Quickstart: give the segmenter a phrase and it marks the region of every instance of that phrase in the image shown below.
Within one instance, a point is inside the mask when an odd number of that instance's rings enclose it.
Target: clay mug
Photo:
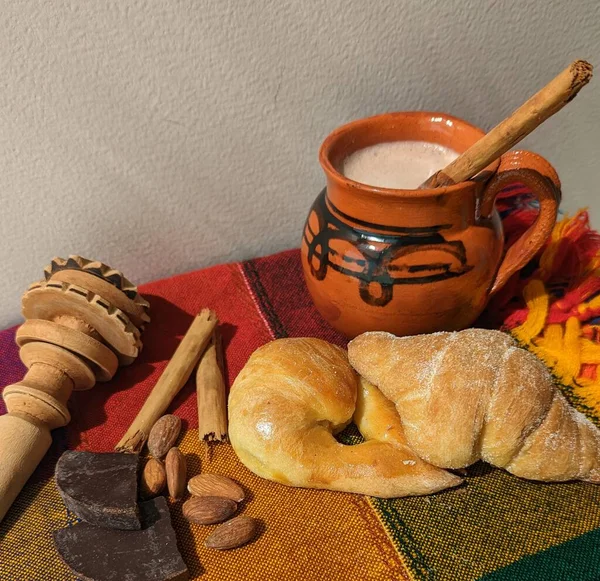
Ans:
[[[492,296],[537,253],[553,229],[561,196],[560,183],[555,170],[543,157],[529,151],[509,151],[471,180],[438,189],[404,190],[369,186],[346,178],[340,170],[344,159],[355,151],[382,142],[413,140],[438,143],[461,153],[484,135],[483,131],[460,119],[443,113],[423,112],[395,112],[355,121],[334,130],[325,140],[320,148],[320,162],[326,174],[327,185],[314,202],[306,222],[302,239],[301,258],[308,289],[319,312],[335,328],[350,338],[371,330],[389,331],[399,336],[467,328],[476,320]],[[539,214],[536,221],[505,254],[502,225],[494,201],[501,191],[513,184],[525,184],[539,201]]]

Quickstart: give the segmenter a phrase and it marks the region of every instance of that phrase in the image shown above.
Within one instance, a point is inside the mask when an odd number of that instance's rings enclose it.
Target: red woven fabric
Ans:
[[[139,290],[149,302],[152,320],[143,333],[143,351],[133,365],[120,369],[110,384],[98,384],[90,391],[74,392],[68,402],[73,419],[65,429],[69,448],[110,451],[129,426],[135,411],[139,409],[164,369],[195,314],[203,307],[215,309],[221,323],[227,366],[227,378],[229,385],[253,351],[272,338],[286,336],[317,336],[343,345],[344,340],[321,319],[313,306],[303,281],[297,249],[242,264],[222,265],[142,285]],[[19,381],[26,370],[19,358],[13,329],[0,332],[0,387]],[[197,427],[197,413],[193,385],[191,380],[172,404],[171,410],[182,417],[185,427]]]

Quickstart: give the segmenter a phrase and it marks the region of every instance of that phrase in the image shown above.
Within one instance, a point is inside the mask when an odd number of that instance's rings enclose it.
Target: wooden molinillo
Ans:
[[[5,388],[3,396],[8,413],[0,417],[0,518],[2,519],[27,480],[46,453],[52,441],[50,431],[67,424],[70,420],[67,402],[73,390],[90,390],[96,383],[110,380],[119,366],[132,363],[142,348],[140,332],[150,319],[148,313],[149,305],[139,294],[136,287],[119,272],[102,263],[71,255],[68,259],[55,258],[45,270],[45,280],[32,284],[22,298],[22,313],[26,321],[17,331],[16,341],[20,348],[20,356],[29,371],[21,381]]]

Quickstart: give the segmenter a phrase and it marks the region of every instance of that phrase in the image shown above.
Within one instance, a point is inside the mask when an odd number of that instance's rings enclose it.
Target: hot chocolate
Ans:
[[[447,165],[460,155],[455,151],[442,145],[423,141],[393,141],[381,143],[361,149],[349,155],[343,162],[342,172],[346,177],[363,184],[379,187],[398,189],[416,189],[433,174]]]

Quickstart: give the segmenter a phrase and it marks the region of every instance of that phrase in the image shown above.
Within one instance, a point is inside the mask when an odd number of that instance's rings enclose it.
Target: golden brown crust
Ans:
[[[460,483],[460,478],[423,462],[406,446],[398,418],[375,387],[364,384],[358,394],[358,378],[348,363],[345,351],[318,339],[280,339],[263,346],[252,355],[232,386],[229,399],[229,420],[230,440],[241,461],[257,475],[288,485],[346,491],[382,497],[393,497],[431,493]],[[338,442],[332,435],[345,427],[352,419],[356,407],[355,419],[368,441],[354,446],[346,446]],[[383,437],[389,427],[395,436]],[[379,408],[384,410],[377,420]]]
[[[555,386],[547,369],[535,355],[517,347],[514,341],[505,333],[480,329],[470,329],[460,332],[398,338],[386,333],[366,333],[351,341],[348,347],[350,362],[359,373],[380,388],[384,395],[394,402],[402,421],[408,442],[418,455],[434,465],[445,468],[462,468],[482,459],[524,478],[547,481],[564,481],[574,479],[596,481],[600,480],[600,431],[569,404]]]

